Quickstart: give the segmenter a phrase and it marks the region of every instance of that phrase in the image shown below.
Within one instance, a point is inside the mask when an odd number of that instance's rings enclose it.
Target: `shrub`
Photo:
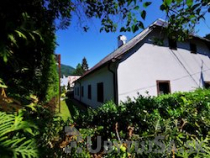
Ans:
[[[102,142],[109,140],[112,142],[116,141],[120,144],[123,145],[122,141],[130,141],[145,142],[145,151],[141,153],[137,153],[135,149],[135,145],[133,144],[129,146],[124,144],[123,151],[121,149],[119,153],[112,151],[111,153],[105,154],[105,149],[99,152],[100,155],[102,152],[104,157],[124,157],[128,156],[135,157],[137,156],[146,157],[207,157],[210,153],[210,114],[210,90],[199,89],[194,92],[177,93],[155,97],[148,96],[147,98],[140,95],[134,101],[130,100],[117,106],[113,102],[109,102],[96,109],[89,109],[85,112],[79,112],[79,116],[75,118],[75,127],[81,131],[84,137],[84,131],[89,131],[89,133],[92,137],[92,146],[97,147],[96,136],[102,136]],[[156,144],[155,147],[153,140],[158,137],[162,138],[158,143],[162,143],[166,148],[159,153],[153,152],[161,147]],[[140,145],[137,149],[142,149]],[[192,153],[190,149],[194,149]],[[77,145],[81,145],[81,143]]]
[[[23,120],[23,111],[19,111],[19,113],[14,115],[12,114],[8,114],[4,112],[0,112],[0,153],[1,157],[9,158],[10,157],[25,157],[30,158],[30,157],[34,158],[38,157],[38,152],[35,139],[34,138],[34,132],[37,128],[38,127],[28,121]]]

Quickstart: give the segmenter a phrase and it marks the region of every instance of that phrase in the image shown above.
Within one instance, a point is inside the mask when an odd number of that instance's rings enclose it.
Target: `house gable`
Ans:
[[[138,94],[155,96],[159,94],[157,88],[157,84],[161,81],[166,81],[171,84],[160,85],[159,89],[165,89],[162,87],[167,86],[167,92],[186,91],[190,91],[203,86],[205,81],[210,81],[210,63],[209,56],[210,52],[206,43],[210,43],[208,40],[194,36],[191,40],[184,42],[176,42],[176,49],[169,49],[169,41],[167,37],[163,36],[162,30],[161,28],[162,24],[158,24],[155,22],[127,43],[120,47],[112,53],[108,55],[92,68],[78,80],[77,80],[75,89],[77,90],[75,98],[92,107],[96,107],[102,104],[102,101],[117,100],[116,103],[122,101],[126,101],[128,96],[132,98],[138,96]],[[196,44],[196,53],[192,53],[190,43]],[[158,43],[154,41],[154,37],[163,39],[162,43]],[[88,97],[88,87],[91,86],[91,97]],[[78,92],[81,87],[83,87],[83,96]],[[103,96],[98,96],[98,91],[102,91]]]
[[[210,80],[210,61],[209,59],[210,53],[205,41],[197,38],[184,42],[177,42],[177,49],[175,50],[169,48],[168,38],[165,36],[162,46],[155,45],[153,42],[153,37],[158,37],[163,38],[160,34],[158,29],[153,29],[145,38],[136,45],[129,51],[122,56],[119,64],[117,73],[118,77],[118,89],[119,101],[125,101],[127,98],[127,96],[133,97],[137,97],[138,93],[145,95],[149,95],[147,94],[154,96],[158,95],[156,82],[160,80],[166,80],[170,81],[171,88],[171,92],[182,91],[190,91],[203,86],[202,80]],[[190,42],[196,43],[197,49],[197,54],[191,53],[190,46]]]

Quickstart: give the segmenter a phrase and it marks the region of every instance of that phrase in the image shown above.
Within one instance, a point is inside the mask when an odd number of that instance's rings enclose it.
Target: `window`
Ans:
[[[175,39],[173,39],[169,38],[168,42],[169,40],[169,48],[171,49],[175,49],[176,51],[177,47],[177,43]]]
[[[190,43],[190,47],[191,53],[196,54],[197,54],[197,49],[196,44]]]
[[[81,96],[84,97],[84,86],[82,86],[81,89]]]
[[[158,95],[165,94],[169,94],[171,92],[170,87],[170,81],[157,81],[157,89]]]
[[[77,95],[77,87],[75,87],[75,95]]]
[[[104,87],[102,82],[100,83],[98,83],[97,86],[97,101],[103,103],[104,101]]]
[[[204,88],[209,89],[210,87],[210,81],[208,82],[204,82]]]
[[[79,87],[77,87],[77,94],[79,97]]]
[[[76,95],[76,87],[74,87],[74,95]]]
[[[88,99],[91,99],[91,85],[88,85]]]

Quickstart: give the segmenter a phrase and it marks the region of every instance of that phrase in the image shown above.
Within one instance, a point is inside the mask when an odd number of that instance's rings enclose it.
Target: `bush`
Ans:
[[[54,104],[54,100],[53,100],[45,105],[40,105],[33,103],[23,106],[22,104],[19,108],[16,113],[11,106],[7,112],[0,112],[0,153],[1,157],[8,158],[12,157],[39,158],[51,157],[53,158],[62,156],[63,152],[59,145],[62,141],[62,137],[64,133],[63,127],[66,126],[61,117],[56,115],[55,110]],[[13,107],[18,105],[12,104]]]
[[[28,121],[23,120],[23,111],[19,111],[19,113],[17,114],[8,114],[4,112],[0,112],[0,153],[1,157],[7,158],[12,157],[27,157],[38,158],[38,152],[35,139],[34,138],[34,133],[33,133],[37,128],[38,127]]]
[[[0,112],[0,155],[6,157],[57,157],[148,157],[185,157],[208,157],[210,153],[210,90],[205,90],[199,89],[194,92],[169,94],[156,97],[144,97],[140,95],[133,100],[128,99],[128,101],[117,106],[111,101],[96,109],[89,108],[87,111],[80,111],[76,108],[73,108],[75,114],[72,120],[68,120],[65,124],[60,117],[55,114],[54,105],[55,99],[45,105],[38,105],[34,103],[23,107],[17,112]],[[65,125],[72,125],[69,127],[74,127],[79,130],[80,134],[69,134],[65,136],[64,129]],[[101,145],[103,147],[94,154],[90,151],[88,147],[95,149]],[[71,149],[69,153],[65,153],[63,149],[61,149],[66,147]],[[96,141],[98,136],[101,136],[101,142]],[[114,145],[110,146],[104,142],[108,141]],[[71,148],[72,143],[76,143],[73,148]]]
[[[207,157],[210,153],[210,114],[210,90],[199,89],[194,92],[177,93],[166,95],[162,95],[158,97],[144,97],[140,95],[132,101],[130,98],[128,101],[117,106],[112,102],[107,103],[97,109],[88,109],[87,112],[79,112],[78,116],[74,118],[76,128],[80,130],[84,138],[87,138],[87,133],[92,136],[92,147],[97,147],[97,136],[102,136],[102,142],[109,140],[113,143],[115,140],[121,147],[120,152],[112,151],[111,153],[105,154],[105,148],[98,153],[101,154],[105,157],[129,157],[127,156],[135,157],[137,156],[146,157]],[[131,141],[138,142],[137,145],[141,145],[140,142],[145,142],[145,147],[144,152],[136,153],[135,144],[130,145],[121,143],[123,141]],[[153,151],[160,149],[160,144],[164,145],[166,148],[159,153]],[[156,145],[154,143],[155,138],[161,138]],[[76,145],[85,147],[85,140],[83,143],[79,143]],[[72,153],[75,157],[75,153],[73,149]],[[113,148],[117,149],[116,144]],[[136,149],[142,149],[140,146]]]

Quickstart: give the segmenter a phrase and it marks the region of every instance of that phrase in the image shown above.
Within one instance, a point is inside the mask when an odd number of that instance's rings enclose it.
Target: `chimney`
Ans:
[[[118,48],[125,44],[127,39],[126,36],[122,35],[119,35],[118,38]]]

